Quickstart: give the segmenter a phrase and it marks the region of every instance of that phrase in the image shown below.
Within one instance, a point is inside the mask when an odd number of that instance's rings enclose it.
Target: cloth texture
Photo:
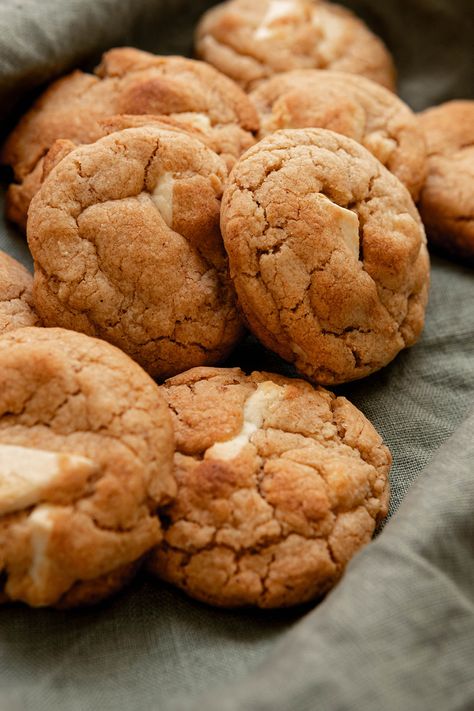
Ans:
[[[368,416],[393,452],[391,519],[375,540],[353,559],[341,583],[320,605],[279,612],[213,610],[142,574],[127,591],[96,608],[66,612],[28,609],[19,605],[0,606],[0,711],[190,710],[227,711],[372,711],[471,711],[474,707],[474,418],[474,285],[472,270],[434,255],[432,261],[432,284],[425,331],[420,342],[380,372],[361,381],[337,388]],[[76,66],[91,67],[105,48],[126,43],[159,53],[192,53],[192,28],[202,11],[213,3],[200,0],[0,0],[0,116],[2,134],[45,82]],[[416,110],[450,98],[474,98],[471,0],[355,0],[344,3],[361,15],[388,43],[400,71],[400,93]],[[288,372],[288,367],[250,338],[229,359],[244,368]],[[32,266],[25,239],[4,221],[0,199],[0,248]]]

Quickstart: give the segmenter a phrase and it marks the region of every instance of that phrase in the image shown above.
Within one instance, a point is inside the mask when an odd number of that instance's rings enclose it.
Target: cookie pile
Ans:
[[[339,6],[307,0],[231,0],[208,11],[197,28],[196,51],[201,60],[158,56],[131,48],[110,49],[93,75],[78,70],[52,84],[20,121],[3,146],[1,160],[12,167],[15,179],[7,193],[7,216],[26,232],[35,267],[34,279],[11,258],[0,254],[0,600],[65,607],[99,601],[124,585],[144,561],[150,572],[212,605],[275,607],[293,605],[321,597],[338,581],[351,557],[368,541],[388,510],[390,453],[371,424],[352,404],[321,387],[367,376],[386,365],[421,336],[428,293],[429,263],[424,227],[414,203],[418,199],[431,236],[467,257],[474,250],[469,150],[463,139],[472,105],[461,101],[416,116],[394,93],[394,67],[389,52],[358,18]],[[308,380],[219,366],[244,337],[246,328]]]

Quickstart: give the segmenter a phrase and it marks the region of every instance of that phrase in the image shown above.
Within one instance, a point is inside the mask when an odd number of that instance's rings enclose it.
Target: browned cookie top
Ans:
[[[241,308],[251,329],[264,344],[295,365],[300,372],[320,383],[338,383],[365,376],[387,364],[398,352],[416,341],[423,326],[429,279],[429,264],[423,227],[407,189],[363,147],[349,138],[324,129],[297,129],[273,133],[248,151],[233,169],[223,197],[221,224],[231,272]]]
[[[420,211],[430,239],[447,252],[451,254],[474,262],[474,101],[452,101],[427,110],[419,115],[420,126],[424,131],[428,147],[428,176],[420,199]]]
[[[175,473],[178,483],[177,499],[165,510],[165,537],[150,559],[151,571],[184,589],[190,595],[211,604],[227,606],[254,605],[261,607],[279,607],[302,603],[323,594],[334,585],[352,555],[371,538],[376,522],[386,515],[389,494],[388,475],[392,457],[374,428],[349,401],[302,381],[259,372],[248,376],[238,369],[197,368],[167,381],[161,389],[169,404],[176,435]]]
[[[9,215],[14,221],[26,223],[26,214],[29,202],[39,187],[41,174],[41,161],[56,139],[65,138],[80,144],[93,142],[104,134],[98,121],[114,114],[163,114],[187,124],[191,123],[211,137],[212,147],[230,164],[247,148],[254,143],[253,134],[258,128],[258,118],[254,108],[243,92],[228,78],[204,63],[180,57],[159,56],[131,48],[117,48],[105,53],[95,75],[77,71],[53,83],[26,114],[7,140],[2,152],[2,162],[12,165],[18,185],[13,185],[10,190],[8,203]]]
[[[227,171],[223,160],[197,139],[184,132],[154,125],[123,130],[72,151],[52,170],[31,205],[28,228],[28,240],[35,262],[34,294],[36,306],[46,325],[57,325],[103,338],[120,347],[156,377],[167,377],[194,365],[213,365],[226,355],[241,336],[242,326],[236,310],[233,291],[227,272],[227,262],[219,228],[220,202]]]
[[[297,70],[277,75],[261,83],[250,95],[260,115],[261,123],[260,138],[280,129],[295,128],[325,128],[345,135],[361,143],[392,172],[399,178],[416,201],[426,176],[426,146],[423,132],[410,108],[393,93],[363,76],[326,70]]]
[[[5,253],[0,251],[0,335],[14,329],[29,326],[37,325],[38,319],[34,309],[32,296],[33,278],[24,266]]]
[[[0,575],[3,599],[22,601],[34,606],[87,602],[104,595],[129,573],[131,565],[161,539],[160,520],[155,514],[156,507],[168,502],[176,490],[172,472],[173,440],[172,427],[167,408],[156,384],[127,356],[105,342],[60,329],[25,328],[0,336]]]
[[[6,202],[6,212],[8,219],[16,223],[26,231],[28,209],[32,199],[39,190],[42,184],[53,168],[69,153],[80,145],[80,141],[61,138],[54,141],[52,145],[38,162],[32,172],[27,175],[21,184],[12,184],[8,187]],[[173,130],[189,133],[197,138],[213,150],[215,144],[214,137],[203,129],[185,119],[176,119],[161,115],[157,116],[152,114],[120,114],[97,119],[97,125],[95,129],[95,141],[113,132],[127,128],[140,127],[152,124]],[[231,162],[235,162],[235,157]]]
[[[335,4],[305,0],[230,0],[208,10],[197,28],[196,45],[198,55],[233,79],[247,90],[254,88],[261,81],[275,74],[291,70],[312,68],[331,69],[363,75],[391,89],[395,86],[395,71],[391,57],[381,40],[371,33],[364,23],[345,8]]]

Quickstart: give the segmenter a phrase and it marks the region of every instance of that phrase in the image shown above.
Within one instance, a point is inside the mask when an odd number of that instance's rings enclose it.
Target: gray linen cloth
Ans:
[[[213,610],[143,576],[121,595],[95,609],[66,612],[31,610],[15,605],[0,607],[0,711],[68,711],[178,709],[285,711],[372,711],[474,710],[474,415],[467,417],[474,400],[474,286],[472,270],[434,256],[431,297],[423,340],[376,375],[338,389],[360,407],[378,428],[393,453],[391,520],[375,541],[353,559],[342,582],[320,605],[279,612]],[[193,23],[210,1],[191,0],[0,0],[0,117],[4,131],[14,119],[15,111],[41,83],[81,63],[89,67],[106,47],[127,43],[161,53],[191,52]],[[400,92],[416,108],[454,97],[473,98],[472,0],[356,0],[346,3],[364,17],[389,43],[400,71]],[[287,372],[283,363],[250,340],[232,356],[232,364]],[[26,241],[0,218],[0,247],[30,265]]]

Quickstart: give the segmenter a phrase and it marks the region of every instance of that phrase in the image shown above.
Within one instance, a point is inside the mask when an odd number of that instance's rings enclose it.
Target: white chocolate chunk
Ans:
[[[28,523],[31,533],[32,560],[29,572],[30,577],[32,581],[36,586],[41,588],[45,583],[47,577],[49,564],[47,553],[47,548],[54,526],[54,521],[51,515],[54,511],[55,507],[45,505],[41,505],[35,509],[28,519]]]
[[[208,449],[205,454],[205,458],[225,460],[234,459],[249,442],[252,435],[263,426],[265,414],[270,406],[283,399],[285,392],[285,387],[276,384],[270,381],[266,381],[259,384],[256,390],[248,399],[245,404],[243,414],[244,418],[243,425],[239,433],[231,439],[223,442],[217,442]]]
[[[152,193],[152,199],[166,224],[170,227],[172,226],[173,218],[173,192],[175,180],[172,173],[166,172],[161,174]]]
[[[318,53],[324,63],[329,63],[337,59],[338,55],[337,53],[343,30],[345,26],[338,16],[333,16],[329,11],[321,15],[316,5],[312,20],[313,25],[319,32],[321,39],[318,44]]]
[[[238,435],[228,441],[218,442],[211,447],[206,451],[205,458],[225,460],[230,460],[238,456],[240,452],[250,440],[251,435],[258,429],[253,423],[244,420],[244,423],[242,428]]]
[[[205,133],[209,131],[212,127],[211,121],[208,115],[198,112],[181,112],[183,113],[170,114],[170,117],[175,119],[178,121],[183,121],[200,130]]]
[[[328,220],[331,219],[331,224],[337,231],[337,242],[342,245],[346,246],[356,260],[359,258],[359,220],[357,214],[351,210],[342,207],[336,204],[324,195],[316,194],[315,199],[322,202],[322,209],[327,216]]]
[[[345,243],[356,259],[359,259],[359,220],[357,215],[353,211],[340,207],[339,206],[340,214],[340,221],[339,223],[341,240]]]
[[[95,463],[91,460],[78,455],[53,452],[18,446],[0,444],[0,516],[27,508],[39,502],[43,496],[46,488],[61,484],[61,479],[68,473],[77,473],[84,482],[96,469]]]
[[[255,39],[263,40],[272,37],[278,33],[278,27],[282,22],[289,20],[296,19],[302,14],[297,2],[293,0],[272,0],[269,5],[267,12],[254,35]]]

